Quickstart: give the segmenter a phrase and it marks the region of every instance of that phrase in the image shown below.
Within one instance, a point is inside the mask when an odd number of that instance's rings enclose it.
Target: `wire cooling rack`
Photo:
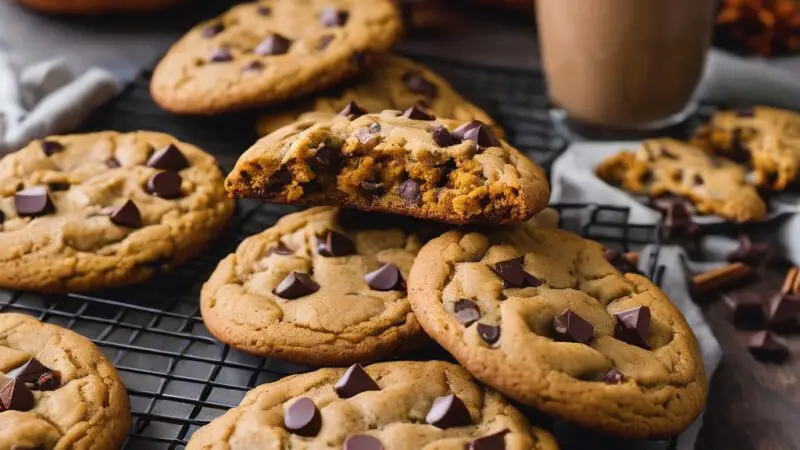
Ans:
[[[183,449],[195,430],[239,403],[245,393],[254,386],[309,369],[272,360],[249,356],[219,343],[209,335],[200,317],[198,301],[201,287],[219,260],[234,250],[241,240],[270,226],[281,216],[295,209],[249,201],[240,201],[234,218],[222,237],[203,254],[172,272],[135,286],[82,295],[74,294],[45,296],[29,293],[0,291],[0,311],[27,313],[47,322],[71,329],[87,337],[97,344],[118,369],[126,384],[131,401],[134,424],[124,449]],[[473,66],[441,60],[425,59],[426,63],[449,78],[457,88],[492,114],[507,129],[511,141],[545,167],[563,150],[567,141],[555,132],[548,116],[541,73]],[[119,99],[97,112],[85,125],[82,131],[108,129],[122,131],[149,129],[164,131],[204,148],[216,156],[225,170],[230,169],[239,154],[255,140],[254,124],[256,113],[244,113],[212,118],[191,118],[170,116],[158,109],[149,98],[146,74],[124,92]],[[628,209],[599,205],[558,205],[565,228],[623,251],[657,241],[654,227],[628,225]],[[576,432],[567,426],[561,448],[664,448],[675,444],[612,441],[583,430]],[[396,357],[417,359],[448,356],[440,348]],[[649,273],[658,283],[657,246],[651,248]],[[556,432],[567,425],[555,423]],[[554,423],[544,423],[552,429]]]

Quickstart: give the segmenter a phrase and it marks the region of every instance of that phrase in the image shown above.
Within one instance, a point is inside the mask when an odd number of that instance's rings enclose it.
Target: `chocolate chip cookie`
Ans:
[[[766,214],[766,206],[754,187],[747,182],[745,169],[739,165],[723,158],[714,157],[698,147],[671,139],[653,139],[644,141],[637,151],[619,153],[602,162],[596,169],[597,176],[609,183],[636,194],[645,194],[654,197],[670,194],[686,198],[693,202],[699,214],[714,214],[729,220],[740,222],[763,220]]]
[[[212,157],[194,146],[181,142],[166,134],[151,132],[118,133],[102,132],[89,134],[51,137],[34,142],[17,152],[6,156],[0,162],[0,287],[45,292],[86,291],[143,281],[159,270],[167,270],[201,251],[206,244],[222,230],[233,210],[233,202],[226,197],[222,183],[223,176]]]
[[[519,151],[497,138],[486,124],[475,120],[464,123],[437,118],[427,110],[414,106],[402,111],[387,110],[379,114],[367,114],[364,108],[352,102],[335,117],[301,121],[283,128],[261,139],[243,154],[226,180],[226,190],[236,197],[257,197],[276,203],[305,204],[324,204],[400,214],[458,224],[472,222],[502,222],[527,220],[546,206],[549,196],[549,186],[544,172]]]
[[[495,391],[477,384],[463,368],[441,361],[425,362],[392,362],[376,364],[362,368],[359,364],[346,369],[323,369],[262,385],[250,391],[239,405],[196,432],[187,444],[187,450],[210,448],[221,445],[232,450],[257,448],[304,449],[309,448],[355,450],[443,449],[499,450],[557,450],[557,444],[548,433],[529,424],[521,413],[508,403]]]
[[[96,14],[112,12],[129,11],[152,11],[165,8],[177,4],[180,0],[15,0],[30,8],[49,13],[64,14]]]
[[[402,29],[401,14],[390,0],[372,0],[368,2],[357,0],[261,0],[236,6],[221,16],[198,25],[172,47],[157,67],[152,77],[151,92],[156,102],[166,110],[177,113],[208,115],[234,110],[271,104],[329,87],[355,74],[368,65],[372,54],[385,52],[400,36]]]
[[[694,133],[693,142],[717,154],[738,161],[750,163],[755,170],[754,183],[769,190],[782,191],[796,181],[800,167],[800,113],[765,107],[754,108],[719,112],[714,114],[709,124],[700,128]]]
[[[316,207],[281,218],[276,225],[243,241],[234,253],[223,259],[202,289],[201,308],[204,321],[210,332],[223,342],[246,352],[311,365],[342,365],[376,359],[416,345],[424,336],[408,302],[405,282],[413,260],[424,239],[434,233],[439,226],[396,217],[342,210],[331,207]]]
[[[131,418],[128,397],[115,369],[97,348],[87,339],[73,332],[54,325],[42,323],[31,317],[20,314],[0,313],[0,370],[5,375],[0,375],[0,449],[72,449],[115,450],[120,448],[131,425]]]
[[[511,397],[561,419],[625,437],[648,438],[675,436],[693,421],[702,409],[708,389],[697,341],[680,311],[647,277],[631,273],[622,274],[607,260],[601,245],[562,230],[523,226],[499,227],[487,233],[452,231],[430,241],[420,250],[409,276],[409,296],[414,311],[425,331],[451,353],[477,379]]]
[[[377,56],[373,65],[336,92],[300,102],[288,110],[264,116],[259,123],[259,133],[264,135],[297,121],[312,118],[319,114],[335,115],[345,107],[351,100],[370,111],[380,111],[388,109],[403,110],[416,105],[421,105],[439,117],[452,119],[463,122],[478,120],[488,125],[498,136],[502,137],[502,129],[483,111],[461,96],[446,80],[423,65],[406,58],[389,54]]]

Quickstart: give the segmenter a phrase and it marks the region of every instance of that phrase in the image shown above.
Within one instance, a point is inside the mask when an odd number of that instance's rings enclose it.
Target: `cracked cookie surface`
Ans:
[[[700,128],[694,133],[692,141],[716,154],[736,160],[750,163],[755,170],[754,181],[757,185],[771,190],[782,191],[795,182],[800,171],[800,113],[768,107],[757,107],[749,109],[716,112],[708,125]]]
[[[500,434],[492,446],[476,446],[477,449],[488,448],[502,450],[558,450],[554,438],[544,431],[531,426],[520,412],[510,405],[495,391],[477,384],[463,368],[441,361],[425,362],[390,362],[371,365],[364,369],[368,378],[377,384],[372,389],[343,399],[334,387],[345,374],[345,369],[323,369],[262,385],[250,391],[239,405],[196,432],[188,443],[187,450],[220,448],[243,450],[270,448],[290,450],[313,449],[356,449],[415,450],[419,449],[462,450],[477,439]],[[286,429],[284,416],[300,398],[311,399],[319,412],[321,424],[316,434],[304,438]],[[426,424],[427,414],[436,399],[452,394],[466,406],[467,416],[459,426],[442,427]],[[349,443],[357,439],[370,442],[371,446],[358,446]]]
[[[0,396],[0,449],[37,449],[114,450],[120,448],[131,425],[130,409],[127,395],[115,369],[97,348],[85,338],[71,331],[49,324],[42,323],[31,317],[22,314],[0,313],[0,368],[4,388],[14,383],[13,394]],[[47,374],[48,382],[43,385],[32,381],[35,375]],[[43,366],[28,364],[28,370],[22,370],[32,357]]]
[[[366,3],[359,0],[263,0],[235,6],[223,15],[197,25],[175,44],[156,68],[151,81],[151,95],[159,105],[171,112],[206,115],[272,104],[329,87],[359,72],[368,64],[373,53],[384,53],[399,37],[402,30],[402,19],[395,5],[390,0],[372,0]]]
[[[740,222],[763,220],[767,211],[766,205],[755,188],[747,182],[745,168],[728,160],[710,155],[699,147],[672,139],[651,139],[643,142],[639,149],[633,152],[623,151],[603,161],[596,169],[597,176],[609,183],[636,194],[645,194],[654,197],[670,194],[687,198],[695,205],[699,214],[714,214],[729,220]]]
[[[498,228],[490,233],[451,231],[427,243],[417,256],[409,277],[409,298],[424,330],[455,357],[474,377],[511,397],[561,419],[620,436],[648,438],[675,436],[693,421],[702,409],[707,393],[706,378],[696,339],[682,315],[658,287],[645,277],[630,273],[623,275],[605,259],[603,246],[561,230],[519,226]]]
[[[413,106],[404,112],[389,110],[376,114],[366,114],[356,105],[349,105],[345,114],[325,119],[301,121],[283,128],[261,139],[243,154],[226,180],[226,190],[236,197],[254,197],[277,203],[324,204],[400,214],[451,223],[524,221],[528,219],[546,206],[549,196],[549,186],[544,172],[519,151],[495,137],[486,125],[476,121],[464,123],[437,118]]]
[[[400,217],[343,210],[331,207],[317,207],[285,216],[270,228],[243,241],[234,253],[223,259],[202,289],[201,307],[204,323],[214,336],[234,347],[250,353],[311,365],[342,365],[376,359],[416,345],[422,341],[423,334],[409,304],[404,283],[427,228],[433,232],[437,226]],[[364,277],[392,262],[400,272],[401,282],[384,284]],[[309,274],[310,283],[297,283],[289,290],[278,288],[291,273]]]
[[[264,135],[297,121],[325,115],[335,115],[345,107],[350,101],[354,101],[369,111],[380,111],[388,109],[404,110],[415,105],[422,104],[437,116],[463,122],[478,120],[485,123],[502,137],[502,130],[486,113],[463,97],[443,78],[425,66],[410,59],[390,54],[377,56],[371,67],[360,74],[334,93],[317,97],[292,106],[289,110],[266,115],[259,122],[259,134]]]
[[[234,203],[224,193],[222,174],[214,158],[194,146],[178,141],[169,135],[153,132],[137,132],[131,133],[102,132],[80,135],[56,136],[33,142],[23,149],[0,160],[0,211],[3,215],[0,230],[0,287],[46,292],[84,291],[140,282],[148,278],[158,270],[168,270],[197,253],[222,230],[233,210]]]

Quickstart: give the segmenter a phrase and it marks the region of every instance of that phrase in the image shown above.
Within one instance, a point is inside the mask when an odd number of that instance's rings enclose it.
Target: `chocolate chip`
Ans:
[[[787,342],[768,331],[761,331],[751,336],[748,342],[748,349],[757,359],[765,361],[776,362],[780,362],[788,358],[789,354]]]
[[[51,191],[65,191],[70,189],[70,184],[66,182],[50,182],[52,183],[48,183],[48,189]]]
[[[177,198],[181,196],[181,187],[182,181],[181,177],[177,172],[167,171],[162,171],[154,174],[148,179],[146,187],[147,192],[156,196],[169,199]]]
[[[261,70],[265,67],[263,63],[262,62],[257,60],[253,60],[245,64],[242,68],[242,72],[257,72]]]
[[[322,50],[328,47],[333,40],[335,39],[335,35],[323,35],[323,36],[319,38],[319,40],[317,44],[317,49]]]
[[[320,412],[314,402],[309,397],[301,397],[292,403],[286,410],[284,416],[284,424],[287,429],[295,434],[306,437],[315,437],[319,432],[322,424],[322,420]]]
[[[496,433],[484,436],[473,440],[469,442],[468,450],[505,450],[505,435],[511,432],[507,428]]]
[[[471,129],[484,124],[483,122],[476,120],[472,120],[458,127],[451,132],[452,137],[458,141],[463,141],[465,133]]]
[[[554,317],[553,322],[553,327],[558,340],[575,342],[580,343],[587,344],[593,337],[594,330],[592,325],[568,308],[565,312],[558,316]]]
[[[359,142],[364,145],[373,144],[377,145],[377,140],[379,139],[379,135],[369,129],[371,128],[363,127],[356,130],[355,135]]]
[[[481,124],[467,130],[463,136],[463,140],[470,140],[476,142],[477,145],[481,147],[500,147],[501,145],[499,141],[488,127],[482,124]]]
[[[435,143],[441,147],[448,147],[456,144],[457,142],[450,133],[447,128],[441,125],[436,125],[431,131],[432,137]]]
[[[436,398],[426,416],[426,422],[441,429],[445,429],[453,427],[466,426],[471,424],[471,416],[466,406],[461,399],[452,393],[446,396]]]
[[[37,378],[33,383],[33,388],[38,390],[45,391],[49,391],[57,389],[61,386],[61,377],[60,372],[56,371],[50,371],[44,373]]]
[[[314,157],[316,161],[322,166],[326,168],[329,168],[337,166],[339,162],[341,153],[337,148],[327,146],[323,146],[316,150]]]
[[[349,17],[349,13],[346,11],[333,8],[325,8],[322,12],[320,18],[322,24],[326,27],[341,27],[345,25]]]
[[[631,309],[614,313],[615,319],[614,338],[645,349],[650,349],[645,340],[650,336],[651,330],[651,315],[649,307],[645,306],[641,306]]]
[[[400,116],[415,120],[431,121],[436,119],[435,116],[420,108],[415,105],[405,110]]]
[[[293,255],[293,252],[281,242],[279,242],[277,246],[269,250],[268,255],[275,254],[283,256]]]
[[[625,376],[620,372],[616,369],[610,369],[604,376],[602,380],[609,384],[620,384],[626,380]]]
[[[421,198],[420,185],[416,180],[411,179],[407,179],[400,184],[399,189],[399,193],[402,198],[409,202],[413,204],[418,204]]]
[[[379,391],[380,387],[376,383],[363,368],[360,364],[354,364],[348,368],[340,379],[334,384],[334,389],[338,396],[345,399],[353,397],[363,392],[372,391]]]
[[[498,262],[494,265],[494,272],[498,274],[504,281],[504,288],[538,287],[542,284],[541,280],[525,272],[523,267],[524,261],[524,257],[520,257]]]
[[[270,7],[262,5],[258,5],[256,9],[257,13],[260,15],[264,16],[268,16],[272,14],[272,10]]]
[[[699,174],[695,174],[693,178],[693,184],[696,185],[700,185],[704,184],[704,181],[701,175]]]
[[[354,435],[350,436],[344,441],[343,450],[382,450],[385,448],[378,439],[372,436],[363,434],[361,435]]]
[[[385,263],[382,267],[372,272],[366,274],[364,278],[371,289],[382,291],[399,290],[404,290],[404,282],[399,268],[393,263]]]
[[[22,380],[7,377],[3,377],[0,381],[0,409],[5,410],[27,411],[33,408],[34,404],[34,397],[31,391]]]
[[[278,296],[285,299],[290,300],[296,299],[313,293],[318,291],[320,287],[307,273],[293,271],[283,279],[275,289],[273,293]]]
[[[771,298],[766,305],[766,316],[768,323],[772,326],[793,325],[797,323],[797,320],[800,315],[800,295],[784,295],[778,294]]]
[[[665,147],[661,147],[659,150],[659,156],[663,158],[670,159],[676,159],[678,158]]]
[[[179,171],[189,166],[188,161],[181,151],[173,144],[169,144],[165,148],[154,153],[148,160],[146,164],[149,167],[164,170]]]
[[[37,217],[55,212],[55,207],[51,199],[47,190],[44,186],[35,186],[16,192],[14,198],[15,209],[20,216],[29,217]]]
[[[349,255],[355,253],[355,244],[346,236],[334,231],[329,230],[324,240],[320,240],[318,243],[317,248],[319,254],[326,257],[337,257]]]
[[[457,319],[462,324],[466,327],[480,319],[481,315],[478,305],[474,302],[468,299],[459,299],[454,305],[454,313]]]
[[[106,167],[110,168],[117,168],[121,167],[121,163],[113,156],[112,156],[105,160]]]
[[[359,105],[354,101],[350,101],[338,114],[338,115],[350,118],[351,120],[360,117],[368,112],[367,110]]]
[[[2,211],[0,211],[0,224],[2,224],[5,220],[5,213]]]
[[[211,52],[208,58],[208,61],[213,62],[228,62],[233,60],[233,56],[229,49],[225,48],[226,47],[221,47],[216,49]]]
[[[48,372],[52,372],[52,371],[35,358],[31,358],[20,366],[8,372],[7,377],[18,379],[24,382],[33,383],[42,375]]]
[[[277,33],[272,33],[259,43],[254,50],[254,54],[265,56],[278,55],[287,53],[292,45],[292,41]]]
[[[741,262],[752,266],[756,266],[766,262],[771,251],[771,246],[767,243],[753,243],[747,234],[740,234],[739,239],[739,247],[727,256],[728,262]]]
[[[202,33],[203,37],[207,38],[211,38],[222,32],[224,30],[224,26],[221,22],[217,22],[211,25],[210,25],[204,29]]]
[[[424,95],[428,97],[436,97],[438,89],[437,86],[429,81],[420,74],[416,72],[409,72],[404,74],[402,78],[403,81],[411,92]]]
[[[743,292],[730,295],[724,296],[725,302],[732,310],[733,314],[733,322],[736,327],[741,328],[758,328],[763,327],[766,323],[766,303],[761,295],[751,292]]]
[[[375,133],[377,133],[381,131],[381,126],[379,123],[375,122],[374,122],[370,124],[369,127],[370,132]]]
[[[626,273],[640,273],[636,267],[632,263],[629,259],[624,256],[621,252],[611,249],[604,249],[604,258],[614,267],[621,272]]]
[[[495,343],[499,340],[500,334],[500,327],[479,323],[477,326],[477,331],[479,335],[487,344],[491,345]]]
[[[56,141],[46,140],[42,140],[42,150],[45,155],[49,157],[56,153],[60,152],[65,148],[62,144]]]
[[[736,110],[736,115],[737,117],[746,118],[750,118],[755,117],[755,110],[752,108],[742,108]]]
[[[293,178],[291,171],[285,168],[281,168],[281,169],[273,173],[269,180],[269,186],[274,187],[283,186],[291,182]],[[249,176],[246,171],[242,171],[242,177],[246,174]]]
[[[110,220],[114,223],[118,225],[130,228],[140,228],[142,225],[142,218],[139,210],[133,201],[129,200],[124,205],[110,214]]]

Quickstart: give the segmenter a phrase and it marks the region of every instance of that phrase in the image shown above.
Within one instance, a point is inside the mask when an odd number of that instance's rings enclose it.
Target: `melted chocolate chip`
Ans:
[[[478,305],[474,302],[468,299],[459,299],[454,305],[454,315],[460,323],[466,327],[470,326],[473,323],[480,319],[481,315]]]
[[[340,159],[341,154],[339,149],[332,147],[327,146],[323,146],[317,150],[314,156],[315,159],[319,165],[325,168],[332,168],[338,166]]]
[[[142,219],[140,211],[133,201],[128,200],[123,206],[113,211],[110,215],[110,221],[118,225],[130,228],[140,228],[142,225]]]
[[[586,344],[593,338],[594,330],[592,325],[568,308],[565,312],[558,316],[554,317],[553,322],[554,331],[557,339],[570,342],[574,342]]]
[[[461,399],[452,394],[446,396],[436,398],[426,416],[426,422],[431,425],[444,429],[453,427],[466,426],[471,424],[471,417],[467,408]]]
[[[233,60],[233,56],[229,49],[225,48],[226,47],[222,47],[216,49],[211,52],[208,58],[208,62],[228,62]]]
[[[173,144],[169,144],[165,148],[154,153],[148,160],[146,164],[149,167],[164,170],[179,171],[189,166],[188,161],[181,151]]]
[[[4,411],[8,410],[27,411],[33,408],[34,404],[34,397],[31,391],[22,380],[18,380],[13,378],[3,377],[0,381],[0,409]]]
[[[322,12],[320,18],[322,24],[326,27],[340,27],[344,26],[347,22],[349,17],[349,12],[333,8],[325,8]]]
[[[288,52],[292,44],[292,41],[279,34],[273,33],[268,36],[258,44],[254,50],[255,54],[264,56],[268,56],[284,54]]]
[[[500,327],[479,323],[477,326],[477,331],[479,335],[487,344],[491,345],[495,343],[499,340],[500,334]]]
[[[338,396],[345,399],[353,397],[363,392],[372,391],[379,391],[380,387],[376,383],[363,368],[360,364],[354,364],[348,368],[340,379],[334,384],[334,389]]]
[[[650,336],[651,330],[651,315],[649,307],[645,306],[641,306],[631,309],[614,313],[615,319],[614,338],[642,348],[650,349],[645,340]]]
[[[436,97],[438,89],[436,85],[432,83],[420,74],[416,72],[409,72],[404,74],[402,78],[403,81],[411,92],[427,96],[428,97]]]
[[[411,179],[407,179],[400,184],[399,189],[399,193],[402,198],[411,203],[416,205],[420,202],[421,198],[420,185],[416,180]]]
[[[404,290],[404,281],[398,267],[393,263],[385,263],[383,266],[376,270],[365,275],[364,279],[371,289],[381,291],[400,290]]]
[[[14,198],[14,204],[18,215],[25,217],[37,217],[55,212],[55,207],[50,197],[47,189],[43,186],[35,186],[16,192]]]
[[[203,37],[207,38],[211,38],[222,32],[224,30],[224,26],[221,22],[216,22],[203,29],[202,33]]]
[[[507,428],[498,432],[475,439],[469,443],[468,450],[505,450],[505,436],[511,432]]]
[[[367,110],[359,105],[355,101],[351,101],[337,114],[341,116],[347,117],[352,120],[353,119],[360,117],[368,112]]]
[[[317,246],[317,250],[320,255],[327,257],[337,257],[349,255],[355,253],[355,244],[346,236],[334,231],[329,230],[326,235],[324,240],[320,240]]]
[[[290,300],[296,299],[311,294],[318,291],[320,287],[307,273],[293,271],[282,280],[280,284],[275,289],[273,293],[278,296],[285,299]]]
[[[437,119],[435,116],[420,108],[415,105],[405,110],[400,116],[415,120],[430,121]]]
[[[181,196],[181,190],[182,178],[177,172],[167,171],[162,171],[152,175],[148,180],[146,185],[146,189],[148,193],[162,198],[171,199],[177,198]]]
[[[287,429],[295,434],[306,437],[313,437],[318,434],[322,424],[322,419],[319,411],[313,400],[307,397],[301,397],[295,401],[285,410],[284,419],[284,424]]]
[[[448,147],[456,144],[457,142],[450,133],[447,128],[441,125],[436,125],[431,131],[432,137],[435,143],[441,147]]]
[[[56,153],[63,151],[64,147],[62,144],[56,141],[46,140],[42,140],[42,150],[47,157],[51,156]]]

